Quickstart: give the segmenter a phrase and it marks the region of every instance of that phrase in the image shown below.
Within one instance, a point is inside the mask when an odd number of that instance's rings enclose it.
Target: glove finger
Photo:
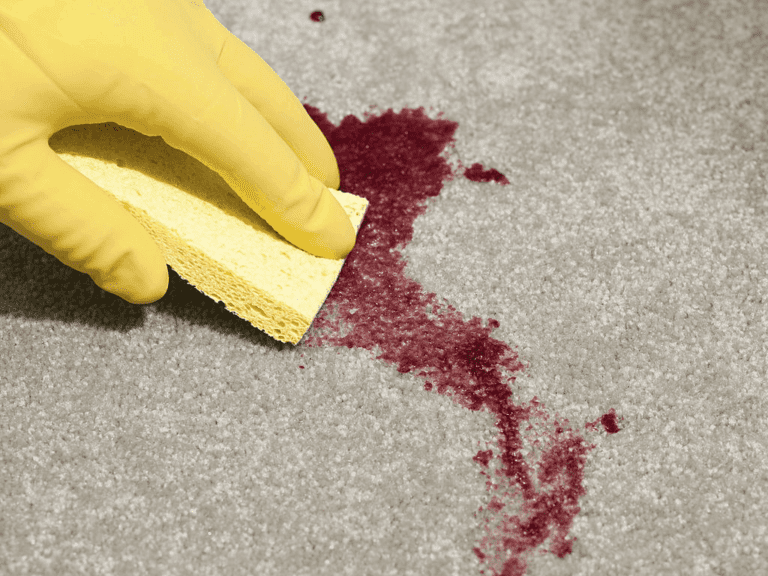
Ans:
[[[145,304],[157,301],[166,293],[169,280],[166,262],[159,248],[147,231],[109,194],[63,160],[43,140],[18,149],[4,159],[4,168],[0,174],[0,220],[20,234],[71,268],[89,275],[99,287],[134,304]]]
[[[216,68],[206,73],[206,82],[201,84],[198,76],[178,77],[173,90],[167,90],[165,97],[157,101],[158,107],[167,102],[172,105],[157,109],[153,125],[160,125],[160,134],[169,145],[185,152],[219,174],[249,207],[262,217],[279,234],[296,246],[316,256],[335,259],[344,258],[353,249],[356,239],[355,230],[344,209],[324,184],[311,175],[292,149],[270,124]],[[147,119],[133,118],[137,126]],[[196,90],[198,94],[196,99],[188,96]]]
[[[243,41],[224,29],[224,44],[218,60],[218,67],[227,78],[250,104],[255,107],[295,153],[312,176],[324,183],[327,187],[338,189],[340,184],[339,168],[333,151],[327,140],[317,125],[311,118],[300,101],[271,67]]]

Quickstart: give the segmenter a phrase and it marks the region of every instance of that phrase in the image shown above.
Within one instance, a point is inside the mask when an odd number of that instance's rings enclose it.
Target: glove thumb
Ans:
[[[117,200],[58,156],[44,140],[18,148],[0,162],[0,221],[73,269],[88,274],[99,287],[134,304],[147,304],[159,300],[167,291],[169,280],[166,262],[159,248],[150,235]]]

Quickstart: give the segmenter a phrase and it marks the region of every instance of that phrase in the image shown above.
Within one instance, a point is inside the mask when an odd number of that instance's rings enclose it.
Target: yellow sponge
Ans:
[[[294,246],[275,232],[268,223],[249,208],[219,175],[188,155],[167,145],[161,137],[150,137],[114,123],[71,126],[54,134],[49,141],[51,148],[64,160],[112,195],[145,227],[160,247],[168,264],[182,277],[212,299],[223,302],[228,309],[278,340],[297,344],[305,334],[336,281],[345,261],[316,257]],[[368,200],[352,194],[331,190],[358,231],[368,206]]]

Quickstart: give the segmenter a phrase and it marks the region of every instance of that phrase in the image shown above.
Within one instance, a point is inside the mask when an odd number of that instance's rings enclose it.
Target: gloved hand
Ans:
[[[216,20],[200,0],[1,0],[0,13],[0,221],[74,269],[89,274],[98,286],[134,304],[153,303],[166,293],[169,279],[165,260],[151,236],[113,197],[61,159],[47,144],[52,134],[70,125],[115,122],[149,136],[160,135],[169,146],[182,150],[222,176],[240,198],[287,240],[315,256],[343,259],[355,245],[355,231],[343,208],[326,187],[338,188],[340,180],[336,159],[326,139],[291,90],[260,57]]]

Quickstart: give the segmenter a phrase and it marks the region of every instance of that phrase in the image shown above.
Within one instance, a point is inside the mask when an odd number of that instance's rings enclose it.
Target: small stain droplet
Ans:
[[[600,419],[605,431],[609,434],[614,434],[620,431],[617,421],[615,410],[611,410],[610,412],[603,415]]]
[[[495,182],[504,185],[509,185],[510,183],[506,177],[498,171],[494,169],[484,170],[482,165],[479,163],[474,163],[471,167],[466,169],[463,175],[468,179],[475,182]]]
[[[316,11],[312,13],[310,17],[313,22],[321,22],[325,20],[325,17],[322,11]]]
[[[592,422],[586,422],[585,428],[589,430],[596,431],[599,429],[599,425],[602,425],[603,429],[609,434],[615,434],[622,430],[618,425],[618,421],[615,410],[612,408],[608,413],[604,414],[599,418]]]
[[[493,450],[487,450],[485,451],[479,451],[473,458],[473,460],[481,464],[482,466],[487,467],[493,455]]]

